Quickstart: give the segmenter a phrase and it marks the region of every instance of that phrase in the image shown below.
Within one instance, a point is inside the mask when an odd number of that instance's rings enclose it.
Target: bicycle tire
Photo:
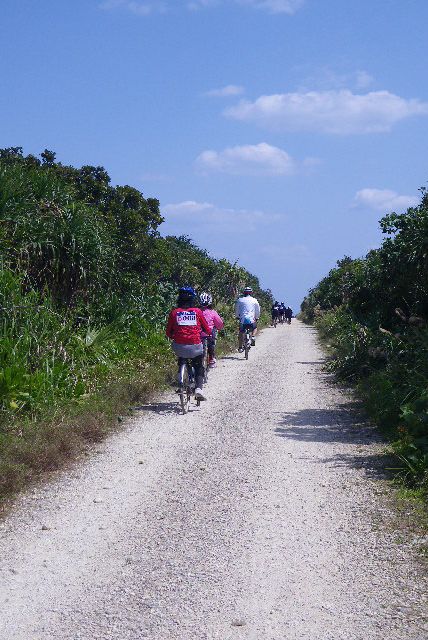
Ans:
[[[188,412],[190,403],[190,392],[189,377],[188,372],[187,363],[181,363],[179,371],[179,397],[181,409],[183,414],[185,414]]]
[[[245,332],[245,344],[244,349],[245,355],[245,359],[248,360],[249,356],[250,345],[249,344],[250,340],[250,336],[248,332]]]
[[[204,339],[204,353],[203,357],[204,375],[204,383],[206,384],[208,381],[209,364],[209,359],[208,348],[207,339]]]

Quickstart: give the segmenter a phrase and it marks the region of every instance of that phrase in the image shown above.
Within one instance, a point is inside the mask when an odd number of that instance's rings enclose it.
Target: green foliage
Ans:
[[[148,389],[170,370],[173,359],[164,331],[167,315],[174,304],[179,286],[190,284],[200,291],[209,290],[226,321],[224,345],[237,338],[232,309],[235,297],[243,286],[252,285],[263,306],[270,307],[271,293],[261,290],[258,279],[243,268],[226,260],[216,260],[186,237],[161,237],[157,230],[162,220],[158,201],[129,186],[111,186],[108,174],[103,167],[84,166],[78,169],[56,162],[55,152],[45,149],[40,158],[24,156],[20,146],[0,150],[0,445],[0,489],[15,485],[28,472],[28,466],[48,468],[54,456],[58,457],[73,449],[72,436],[61,426],[54,430],[42,425],[47,416],[85,406],[95,398],[103,398],[103,389],[117,387],[118,407],[142,394],[133,387]],[[99,437],[99,428],[93,428],[92,437]],[[87,432],[87,427],[79,426],[80,435]],[[108,400],[104,395],[101,405],[105,407]]]
[[[366,257],[353,260],[348,257],[343,258],[318,285],[312,289],[302,303],[301,317],[304,321],[314,323],[331,346],[334,357],[329,366],[341,377],[357,383],[372,417],[391,434],[397,454],[404,465],[403,474],[408,481],[428,487],[427,471],[428,465],[428,216],[428,193],[422,188],[421,204],[402,214],[391,213],[380,220],[381,228],[386,237],[380,248],[369,252]]]

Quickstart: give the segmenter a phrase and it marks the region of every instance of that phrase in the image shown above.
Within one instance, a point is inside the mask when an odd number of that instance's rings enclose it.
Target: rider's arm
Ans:
[[[259,301],[256,301],[255,308],[255,315],[256,319],[259,319],[261,312],[260,306],[258,302]]]
[[[220,315],[215,311],[213,310],[212,318],[214,323],[214,327],[218,330],[221,330],[223,327],[224,326],[224,322]]]
[[[202,311],[199,309],[197,309],[197,312],[202,330],[209,336],[210,334],[211,336],[211,331],[210,327],[205,318]]]
[[[237,300],[235,304],[235,315],[236,319],[240,320],[240,316],[241,306],[239,300]]]
[[[169,316],[166,329],[166,334],[168,338],[173,339],[174,334],[175,316],[174,310],[172,310],[169,315]]]

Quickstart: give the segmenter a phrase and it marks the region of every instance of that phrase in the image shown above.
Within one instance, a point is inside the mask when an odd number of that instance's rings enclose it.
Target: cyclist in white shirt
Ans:
[[[259,302],[252,295],[253,292],[251,287],[246,287],[243,292],[243,295],[235,302],[235,315],[239,322],[239,351],[243,352],[243,338],[244,326],[251,325],[252,333],[252,338],[251,342],[252,346],[255,346],[255,336],[257,332],[257,321],[261,314]]]

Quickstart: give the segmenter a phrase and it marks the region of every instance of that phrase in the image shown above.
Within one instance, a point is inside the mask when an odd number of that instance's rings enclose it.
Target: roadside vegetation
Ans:
[[[111,186],[109,176],[103,167],[84,166],[79,169],[57,163],[53,152],[45,150],[40,157],[24,156],[20,147],[0,150],[0,499],[13,492],[40,472],[57,468],[62,461],[103,436],[130,407],[170,380],[175,366],[164,330],[166,317],[175,300],[178,285],[190,284],[200,291],[210,290],[226,323],[220,348],[227,349],[236,335],[232,311],[234,298],[242,286],[250,284],[266,309],[271,305],[270,293],[260,289],[258,279],[243,268],[226,260],[216,260],[186,237],[162,237],[157,231],[162,219],[158,201],[129,186]]]
[[[401,477],[424,496],[428,494],[428,202],[428,192],[421,188],[422,195],[420,204],[403,214],[391,213],[380,220],[381,229],[386,236],[379,249],[370,251],[364,259],[343,258],[317,286],[312,289],[302,303],[300,317],[304,322],[314,323],[327,343],[332,355],[328,366],[344,380],[356,384],[370,415],[385,431],[391,439]]]

